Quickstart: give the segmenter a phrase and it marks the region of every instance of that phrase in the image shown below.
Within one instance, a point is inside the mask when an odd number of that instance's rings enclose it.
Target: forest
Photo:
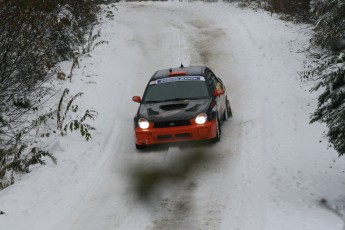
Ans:
[[[78,57],[90,51],[90,40],[98,34],[92,29],[99,23],[98,15],[101,11],[100,4],[107,4],[115,1],[93,0],[76,1],[70,0],[1,0],[0,5],[0,188],[4,187],[13,182],[14,175],[18,173],[28,173],[30,165],[45,164],[45,158],[49,158],[55,162],[56,158],[39,144],[41,139],[55,133],[66,135],[67,129],[78,130],[86,140],[90,139],[89,131],[93,128],[83,122],[87,119],[92,119],[96,116],[94,111],[86,111],[82,118],[71,123],[63,125],[63,119],[69,109],[77,109],[72,106],[73,99],[81,95],[76,95],[68,102],[66,111],[61,111],[61,101],[54,104],[48,103],[56,92],[51,82],[53,76],[67,80],[72,79],[72,74],[60,73],[56,63],[67,60],[72,60],[73,64],[72,69],[78,66]],[[273,14],[278,14],[281,19],[301,23],[310,24],[313,28],[313,34],[307,52],[310,58],[304,62],[305,68],[300,74],[302,81],[311,81],[314,85],[313,90],[320,94],[317,108],[311,117],[310,122],[321,122],[326,124],[328,128],[327,136],[331,147],[341,155],[345,154],[345,0],[297,0],[287,1],[281,0],[253,1],[225,0],[231,3],[236,3],[240,7],[261,8]],[[56,126],[47,130],[42,128],[51,119]],[[63,96],[69,93],[65,90]],[[6,180],[2,178],[11,178]]]

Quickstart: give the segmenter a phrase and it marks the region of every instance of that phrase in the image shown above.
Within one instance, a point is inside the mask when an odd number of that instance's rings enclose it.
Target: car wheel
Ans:
[[[141,150],[146,148],[146,145],[137,145],[136,143],[136,149]]]
[[[227,118],[230,117],[232,117],[232,112],[229,100],[227,98],[226,103],[226,110]]]
[[[228,106],[226,106],[226,110],[224,111],[223,120],[223,121],[227,121],[229,117],[228,116]]]

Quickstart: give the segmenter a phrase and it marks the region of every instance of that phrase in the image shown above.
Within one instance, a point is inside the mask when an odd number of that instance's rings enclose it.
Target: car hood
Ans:
[[[162,121],[181,120],[186,120],[194,118],[201,112],[207,112],[207,107],[208,109],[211,99],[201,99],[199,100],[194,100],[172,101],[168,102],[156,103],[141,104],[141,105],[138,111],[137,118],[145,118],[149,121],[154,122],[152,121],[158,122]]]

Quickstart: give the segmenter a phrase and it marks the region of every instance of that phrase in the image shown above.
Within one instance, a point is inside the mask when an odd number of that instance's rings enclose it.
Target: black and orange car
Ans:
[[[178,68],[166,69],[157,71],[151,78],[144,93],[143,98],[139,96],[134,96],[132,100],[141,104],[134,118],[135,142],[137,149],[141,149],[148,145],[161,143],[186,141],[195,140],[206,140],[213,139],[215,142],[220,140],[221,131],[220,124],[232,116],[232,113],[226,89],[221,79],[216,76],[208,67],[201,66],[197,67],[182,67]]]

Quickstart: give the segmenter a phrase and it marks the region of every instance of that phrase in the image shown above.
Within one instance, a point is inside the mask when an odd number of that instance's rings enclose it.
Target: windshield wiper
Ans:
[[[164,100],[165,102],[170,101],[176,101],[191,100],[198,100],[198,98],[172,98],[174,99],[170,99]]]
[[[145,103],[160,103],[165,101],[145,101]]]
[[[159,100],[144,101],[146,102],[144,103],[159,103],[163,102],[176,101],[182,101],[195,100],[199,100],[204,98],[172,98],[174,99]]]

